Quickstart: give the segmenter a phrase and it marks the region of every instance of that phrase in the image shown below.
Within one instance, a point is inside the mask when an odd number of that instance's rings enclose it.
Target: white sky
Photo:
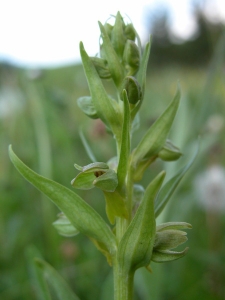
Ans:
[[[143,39],[147,34],[145,30],[146,19],[149,10],[165,7],[170,8],[170,15],[171,27],[176,34],[187,38],[195,30],[195,25],[191,17],[193,7],[192,2],[205,2],[202,0],[141,0],[136,1],[128,0],[114,0],[110,1],[102,0],[29,0],[0,0],[0,60],[4,58],[19,65],[32,67],[61,65],[79,60],[79,42],[82,40],[89,55],[95,55],[98,51],[98,43],[99,31],[97,21],[99,20],[104,23],[110,14],[115,14],[118,10],[123,14],[127,14],[133,22],[135,27]],[[207,3],[207,12],[213,16],[221,16],[225,21],[225,0],[205,0]]]

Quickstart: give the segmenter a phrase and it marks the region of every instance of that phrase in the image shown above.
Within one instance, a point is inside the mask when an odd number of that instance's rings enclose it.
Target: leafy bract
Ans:
[[[10,145],[9,149],[9,153],[11,161],[24,178],[27,180],[52,200],[67,217],[74,226],[78,230],[82,233],[104,244],[108,251],[112,254],[116,251],[116,242],[115,237],[111,230],[99,214],[80,197],[69,189],[59,184],[36,173],[25,165],[15,154]]]
[[[129,156],[130,152],[130,109],[126,91],[124,89],[123,94],[124,112],[124,116],[122,132],[122,140],[121,145],[119,162],[117,171],[118,179],[118,189],[121,189],[124,185],[127,173]]]
[[[106,125],[110,127],[116,136],[120,136],[119,128],[121,123],[120,116],[115,108],[116,104],[116,101],[109,98],[105,90],[101,80],[91,60],[87,54],[82,43],[80,43],[80,52],[82,60],[90,91],[93,104],[99,117]],[[115,101],[114,105],[112,101]]]
[[[117,191],[113,192],[104,192],[105,199],[106,203],[106,210],[107,216],[111,224],[114,224],[116,216],[117,217],[119,217],[127,219],[128,218],[128,214],[127,207],[126,207],[124,199],[121,196]]]
[[[141,87],[142,94],[142,98],[140,100],[137,104],[132,111],[131,115],[133,120],[138,111],[139,111],[144,98],[145,90],[146,79],[146,75],[148,63],[150,52],[151,45],[151,41],[149,41],[146,45],[142,56],[140,65],[139,70],[137,76],[137,80],[139,83]]]
[[[128,272],[136,269],[140,267],[148,265],[150,263],[154,242],[156,229],[154,211],[154,200],[161,186],[165,176],[165,172],[163,170],[148,186],[145,192],[144,197],[136,213],[127,230],[121,240],[119,244],[118,251],[118,260],[124,267]]]
[[[158,217],[168,202],[170,198],[176,189],[179,183],[183,177],[192,165],[198,153],[198,147],[197,149],[191,160],[173,177],[163,186],[155,201],[155,217]]]
[[[123,79],[124,73],[123,68],[115,50],[114,49],[108,35],[107,34],[104,26],[99,21],[99,26],[101,33],[101,37],[103,42],[101,46],[105,57],[103,57],[107,60],[109,69],[114,82],[118,88],[120,86]]]
[[[166,141],[167,136],[171,127],[177,111],[179,104],[180,97],[180,93],[179,88],[173,100],[167,108],[163,113],[148,130],[143,138],[136,148],[133,153],[132,164],[135,168],[142,159],[150,158],[157,154],[164,145]]]

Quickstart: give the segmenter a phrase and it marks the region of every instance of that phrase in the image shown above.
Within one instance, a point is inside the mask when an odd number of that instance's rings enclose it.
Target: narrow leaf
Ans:
[[[36,300],[52,300],[48,286],[41,270],[37,266],[34,262],[34,258],[37,257],[41,257],[41,253],[37,250],[35,246],[31,245],[29,247],[25,249],[26,261],[27,263],[28,261],[29,280],[33,288]]]
[[[137,75],[137,79],[141,87],[142,93],[142,97],[141,99],[134,108],[131,115],[133,120],[135,116],[139,110],[143,101],[144,96],[145,92],[146,76],[147,69],[150,52],[151,44],[151,39],[146,45],[142,56],[140,65],[139,70]]]
[[[113,106],[111,101],[115,101],[114,100],[110,100],[105,90],[101,80],[99,77],[97,72],[94,66],[86,52],[82,43],[80,43],[80,52],[82,60],[83,65],[91,94],[92,99],[98,115],[101,120],[112,128],[113,132],[116,134],[117,125],[119,121],[119,118]]]
[[[126,91],[124,89],[123,94],[124,112],[124,116],[122,132],[122,140],[120,152],[120,157],[117,171],[118,177],[118,189],[120,189],[121,190],[125,182],[126,176],[127,175],[128,163],[130,152],[130,112],[129,103]]]
[[[87,141],[87,140],[84,135],[82,130],[80,130],[79,133],[81,140],[88,156],[92,162],[96,162],[97,161],[94,154],[93,153],[93,152]]]
[[[118,259],[128,272],[149,264],[151,259],[152,252],[154,244],[155,234],[156,229],[154,211],[154,200],[161,186],[165,176],[165,172],[163,171],[151,182],[147,188],[143,199],[136,213],[127,230],[121,240],[119,244],[118,251]]]
[[[144,93],[146,81],[146,75],[148,64],[149,57],[150,53],[151,45],[151,38],[147,43],[144,50],[141,60],[140,67],[137,75],[137,79],[139,83],[140,84],[142,89],[143,95],[144,97]]]
[[[27,180],[52,200],[67,217],[74,226],[82,233],[99,241],[104,244],[110,253],[114,253],[116,249],[116,242],[115,237],[111,230],[99,214],[91,207],[78,195],[67,188],[34,172],[23,163],[15,154],[10,145],[9,149],[9,153],[11,161],[24,178]]]
[[[176,189],[179,183],[183,177],[192,165],[198,153],[198,148],[200,147],[197,147],[197,149],[193,157],[188,163],[186,166],[185,166],[173,177],[163,186],[155,201],[155,217],[157,218],[164,208],[168,202],[170,198]]]
[[[173,100],[167,108],[163,113],[149,129],[137,147],[134,151],[132,161],[133,166],[136,166],[142,159],[150,157],[156,155],[159,151],[164,145],[166,141],[167,136],[171,127],[177,111],[179,105],[180,95],[180,90],[178,89],[176,94]]]
[[[57,296],[59,300],[79,300],[79,299],[73,292],[70,287],[66,282],[58,273],[53,267],[43,260],[39,258],[36,258],[35,261],[36,266],[41,269],[42,273],[46,280],[49,286],[50,286]]]
[[[101,37],[103,41],[102,48],[103,46],[105,58],[107,60],[109,69],[114,82],[115,82],[116,86],[119,87],[123,79],[123,70],[122,65],[115,51],[107,34],[104,26],[99,21],[99,25],[101,33]]]

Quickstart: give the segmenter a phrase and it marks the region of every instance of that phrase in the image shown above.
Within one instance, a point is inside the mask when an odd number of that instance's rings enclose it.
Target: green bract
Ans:
[[[154,213],[154,200],[161,186],[165,176],[165,172],[162,172],[150,183],[145,192],[144,197],[135,215],[123,237],[120,242],[118,250],[118,261],[123,264],[127,272],[135,270],[143,266],[147,266],[150,262],[155,239],[155,231],[156,229]]]

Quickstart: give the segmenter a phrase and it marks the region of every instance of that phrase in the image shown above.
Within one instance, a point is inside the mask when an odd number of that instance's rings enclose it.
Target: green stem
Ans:
[[[134,273],[132,272],[127,272],[123,266],[122,266],[116,261],[115,261],[113,266],[114,278],[114,300],[132,300],[133,298],[133,283]]]

